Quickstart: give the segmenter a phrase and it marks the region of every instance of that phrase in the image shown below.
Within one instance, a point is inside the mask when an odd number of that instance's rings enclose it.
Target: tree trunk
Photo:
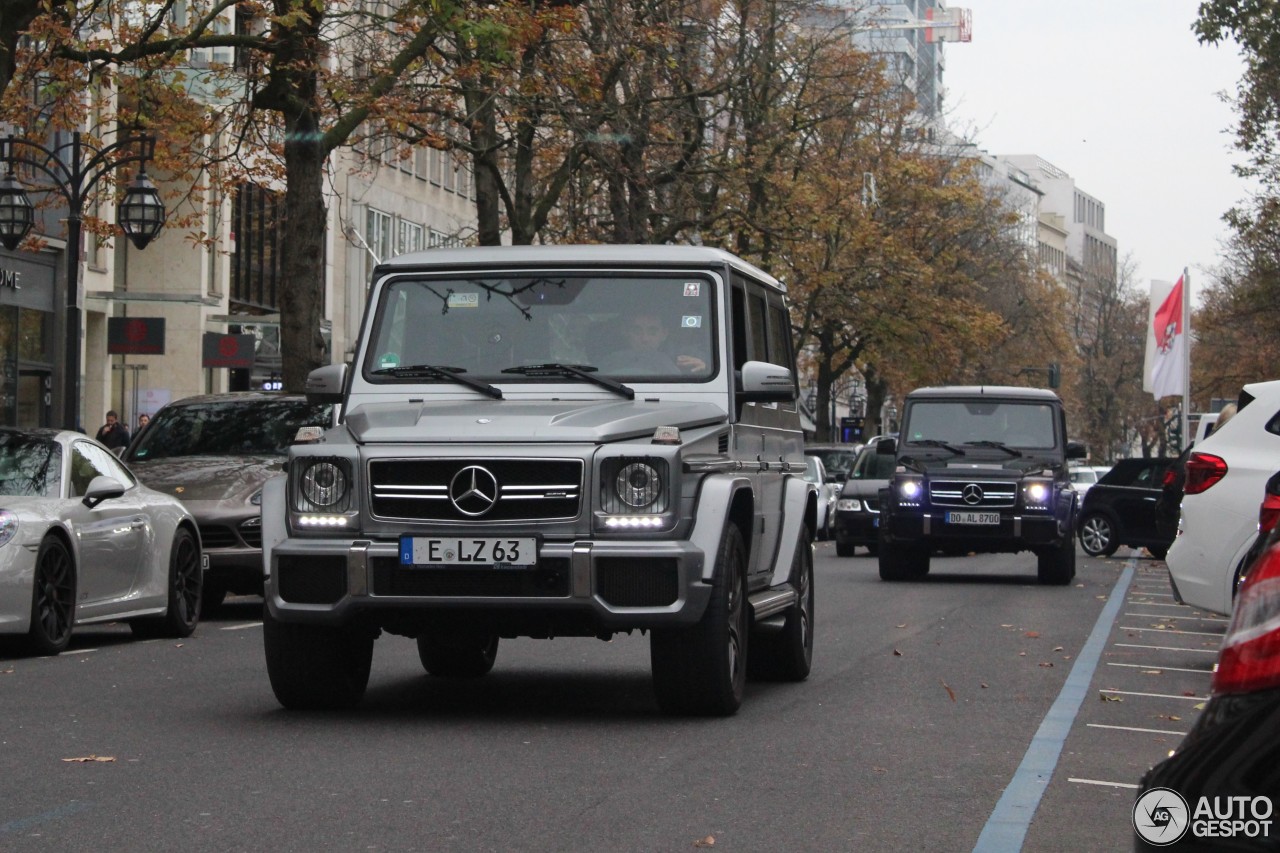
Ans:
[[[285,238],[288,249],[282,253],[283,286],[280,294],[282,369],[285,389],[290,392],[302,392],[308,373],[328,362],[321,330],[324,304],[324,272],[327,219],[323,195],[323,179],[326,156],[310,115],[288,123],[284,152],[288,180],[285,197]]]

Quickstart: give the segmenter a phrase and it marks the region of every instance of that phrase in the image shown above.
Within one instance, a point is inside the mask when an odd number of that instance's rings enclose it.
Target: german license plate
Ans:
[[[947,523],[959,525],[999,525],[1000,521],[999,513],[989,512],[959,511],[961,512],[947,512]]]
[[[536,566],[537,547],[535,538],[479,538],[465,537],[453,538],[413,537],[405,536],[400,541],[400,564],[407,566],[482,566],[500,568],[524,568]]]

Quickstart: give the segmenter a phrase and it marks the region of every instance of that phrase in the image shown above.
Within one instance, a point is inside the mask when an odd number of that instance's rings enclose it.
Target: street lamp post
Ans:
[[[77,131],[68,142],[52,147],[9,135],[0,141],[0,159],[6,170],[0,181],[0,244],[14,251],[35,225],[34,207],[13,168],[18,164],[47,176],[51,182],[37,185],[34,191],[57,192],[67,204],[67,280],[63,418],[67,428],[79,428],[81,315],[79,304],[79,277],[83,209],[99,179],[128,163],[139,163],[139,171],[124,193],[117,209],[117,224],[138,249],[144,249],[162,230],[166,213],[158,191],[146,174],[146,162],[154,157],[155,138],[137,133],[99,148],[85,144]]]

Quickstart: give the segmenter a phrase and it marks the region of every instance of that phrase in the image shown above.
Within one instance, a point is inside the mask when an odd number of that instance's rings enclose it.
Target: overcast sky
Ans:
[[[1120,259],[1130,256],[1137,265],[1135,283],[1145,289],[1151,279],[1174,281],[1185,266],[1191,270],[1193,295],[1205,279],[1202,269],[1216,266],[1227,230],[1220,217],[1227,209],[1247,196],[1247,185],[1231,173],[1231,165],[1240,159],[1232,147],[1235,114],[1218,93],[1236,93],[1243,66],[1237,48],[1201,46],[1191,31],[1199,0],[958,0],[951,6],[968,7],[972,14],[972,42],[946,44],[943,81],[950,124],[992,154],[1036,154],[1071,175],[1078,188],[1106,204],[1106,232],[1117,240]]]

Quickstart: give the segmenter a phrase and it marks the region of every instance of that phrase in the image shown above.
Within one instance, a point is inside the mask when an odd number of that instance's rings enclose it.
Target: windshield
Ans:
[[[995,442],[1015,448],[1051,449],[1056,446],[1054,426],[1055,420],[1054,407],[1042,403],[1022,402],[919,400],[909,407],[902,432],[907,444],[923,444],[943,442],[954,447],[960,447],[977,442]]]
[[[129,452],[126,461],[140,461],[198,455],[285,455],[301,426],[329,426],[331,405],[310,405],[303,399],[269,398],[265,399],[225,401],[169,406],[160,411]]]
[[[20,433],[0,432],[0,496],[17,496],[57,497],[59,493],[61,464],[61,446],[54,441]]]
[[[850,479],[879,480],[887,480],[892,477],[896,466],[895,457],[891,454],[877,453],[874,445],[869,445],[861,451],[851,472]]]
[[[627,381],[689,382],[706,380],[715,372],[713,288],[711,279],[689,274],[617,275],[561,273],[527,277],[401,278],[382,290],[375,330],[362,367],[367,380],[380,383],[458,383],[457,376],[494,383],[587,382],[582,372]],[[433,370],[406,370],[430,366]]]

